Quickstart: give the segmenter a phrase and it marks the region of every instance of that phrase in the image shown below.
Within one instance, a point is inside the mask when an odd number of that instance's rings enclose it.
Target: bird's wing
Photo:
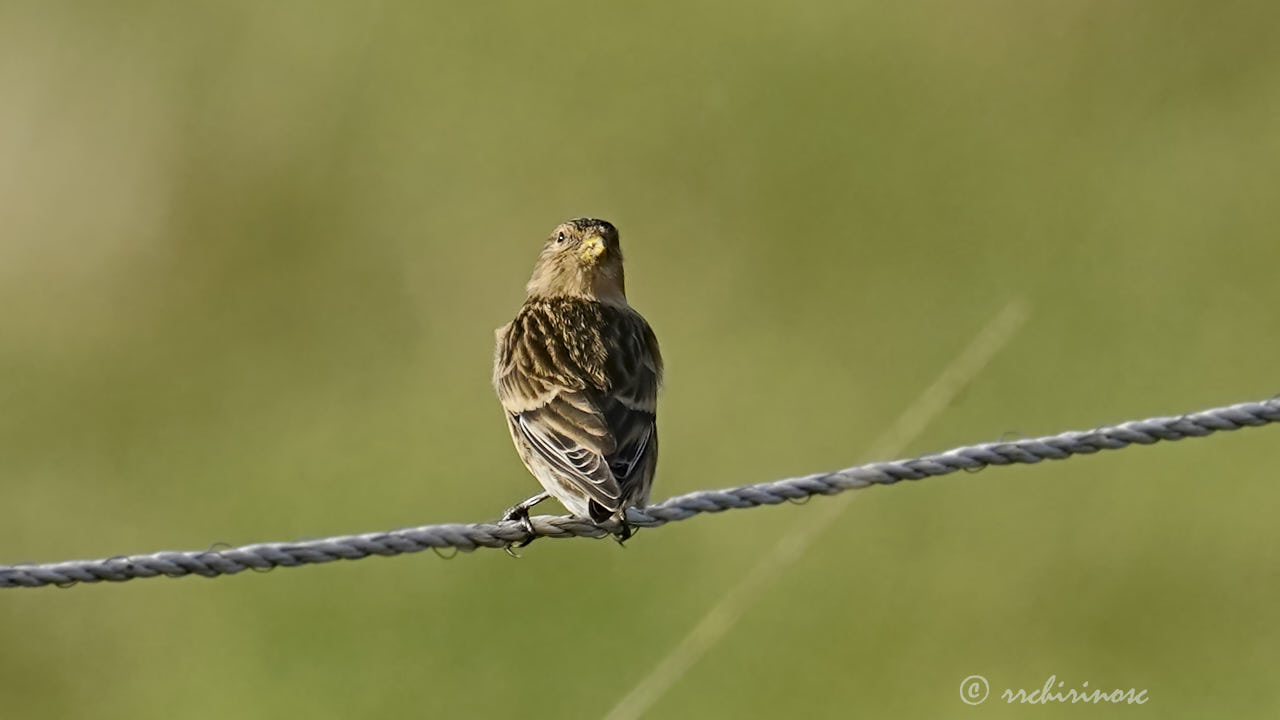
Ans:
[[[662,360],[654,333],[638,314],[628,313],[615,325],[618,329],[608,363],[611,391],[605,406],[606,423],[616,440],[616,450],[606,458],[624,494],[643,501],[647,497],[657,451],[656,414],[657,397],[662,375]]]
[[[656,425],[654,413],[627,410],[621,403],[614,405],[608,413],[609,424],[616,434],[618,447],[616,452],[610,455],[607,459],[611,471],[621,487],[628,487],[634,480],[638,480],[637,473],[646,466],[645,460],[649,453],[656,451]]]
[[[518,320],[500,332],[494,382],[499,398],[507,412],[513,429],[534,453],[547,463],[561,479],[610,512],[619,509],[620,488],[605,458],[616,451],[615,439],[591,391],[573,367],[564,367],[565,353],[558,347],[556,338],[537,334],[533,328],[526,327]]]

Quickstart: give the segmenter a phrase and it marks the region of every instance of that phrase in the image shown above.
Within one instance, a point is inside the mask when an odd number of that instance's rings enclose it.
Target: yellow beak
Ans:
[[[585,260],[590,261],[594,261],[604,254],[606,249],[602,238],[598,235],[592,235],[582,242],[581,257]]]

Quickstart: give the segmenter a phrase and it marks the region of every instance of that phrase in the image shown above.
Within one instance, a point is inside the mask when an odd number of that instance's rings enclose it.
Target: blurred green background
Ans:
[[[1272,3],[1156,2],[747,3],[706,0],[658,9],[639,3],[3,2],[0,20],[0,563],[70,559],[488,519],[537,488],[514,455],[489,381],[493,330],[513,315],[542,238],[567,216],[604,216],[622,228],[632,301],[656,327],[669,364],[661,412],[663,454],[654,498],[861,463],[876,436],[1013,297],[1032,304],[1031,321],[906,452],[1077,428],[1270,396],[1279,391],[1280,10]],[[805,555],[752,598],[742,622],[686,672],[645,717],[1133,717],[1274,716],[1280,697],[1277,429],[1263,429],[1172,445],[865,491]],[[5,718],[207,718],[491,716],[601,718],[780,537],[808,522],[814,503],[707,517],[640,534],[623,552],[612,542],[537,542],[517,561],[491,550],[444,561],[431,554],[256,574],[0,593],[0,704]],[[1039,688],[1051,673],[1073,685],[1147,688],[1152,702],[1140,708],[964,706],[957,687],[974,673],[1000,688]]]

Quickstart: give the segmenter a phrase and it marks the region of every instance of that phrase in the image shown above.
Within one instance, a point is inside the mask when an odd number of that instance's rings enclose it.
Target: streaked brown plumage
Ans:
[[[550,495],[560,501],[572,514],[598,522],[624,518],[626,508],[647,504],[657,459],[656,403],[663,365],[656,338],[646,321],[627,304],[620,245],[616,229],[606,221],[582,218],[559,225],[549,238],[535,266],[524,303],[513,321],[497,331],[494,385],[506,413],[512,439],[523,462]],[[542,493],[510,509],[506,517],[527,519],[528,508],[547,496]],[[631,532],[624,522],[619,534],[625,539]]]

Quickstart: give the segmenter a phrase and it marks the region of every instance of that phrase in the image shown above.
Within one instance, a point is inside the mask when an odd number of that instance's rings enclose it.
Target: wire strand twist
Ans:
[[[627,511],[627,521],[634,526],[650,528],[688,519],[698,514],[771,505],[871,486],[883,485],[999,465],[1026,464],[1193,437],[1280,422],[1280,396],[1259,402],[1248,402],[1171,417],[1155,417],[1087,431],[1071,431],[1038,438],[980,444],[909,459],[871,463],[830,472],[716,490],[697,491]],[[486,523],[443,524],[295,542],[255,544],[221,550],[169,551],[101,559],[0,566],[0,588],[60,586],[108,581],[119,582],[137,578],[199,576],[210,578],[242,572],[331,562],[453,548],[467,553],[482,547],[507,548],[531,538],[518,521]],[[600,538],[610,534],[611,527],[575,517],[541,515],[530,518],[534,537],[568,538],[579,537]]]

